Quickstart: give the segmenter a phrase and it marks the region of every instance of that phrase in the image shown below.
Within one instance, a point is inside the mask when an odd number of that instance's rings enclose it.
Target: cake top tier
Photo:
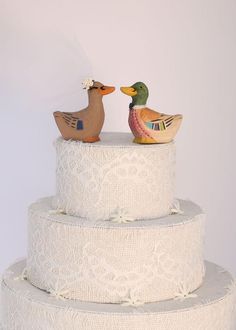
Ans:
[[[61,137],[58,138],[58,142],[63,143],[67,143],[71,145],[74,144],[75,146],[78,145],[82,145],[84,149],[85,148],[95,148],[104,147],[117,148],[115,147],[121,148],[144,149],[151,149],[149,148],[156,150],[163,148],[169,148],[169,145],[171,145],[175,143],[173,141],[167,144],[134,144],[133,141],[133,137],[131,133],[123,132],[103,132],[100,134],[101,140],[96,143],[91,144],[89,143],[84,143],[80,141],[66,140],[65,140]]]
[[[94,144],[71,140],[66,141],[60,137],[55,143],[57,154],[57,193],[53,204],[55,208],[62,209],[65,213],[95,220],[110,218],[116,212],[126,213],[126,215],[135,219],[146,219],[155,218],[169,214],[174,198],[175,160],[175,146],[173,142],[164,144],[140,145],[132,142],[132,135],[128,133],[102,133],[100,141]]]

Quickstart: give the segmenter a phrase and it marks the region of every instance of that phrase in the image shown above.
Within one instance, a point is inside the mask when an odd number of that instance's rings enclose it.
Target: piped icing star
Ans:
[[[20,275],[16,277],[14,277],[14,280],[18,281],[16,280],[21,280],[22,281],[27,280],[27,268],[25,267]]]
[[[185,213],[181,210],[179,201],[177,200],[175,200],[172,205],[170,210],[171,214],[183,214]]]
[[[50,215],[59,214],[65,214],[66,213],[63,209],[57,208],[59,209],[52,209],[48,211],[49,216]]]
[[[65,297],[69,292],[68,290],[60,287],[58,283],[58,280],[55,285],[55,288],[51,288],[48,290],[51,297],[56,298],[58,300],[63,300],[67,299]]]
[[[191,291],[189,287],[189,286],[182,282],[179,285],[178,291],[175,294],[174,300],[178,300],[182,301],[189,298],[196,298],[197,296],[197,294],[193,293],[191,293]]]
[[[126,223],[136,221],[134,220],[136,219],[129,215],[128,211],[123,208],[117,208],[110,216],[110,218],[106,220],[109,221],[117,223]]]
[[[122,306],[126,306],[137,307],[144,305],[144,302],[140,300],[131,293],[131,290],[129,290],[127,297],[126,296],[121,304]]]

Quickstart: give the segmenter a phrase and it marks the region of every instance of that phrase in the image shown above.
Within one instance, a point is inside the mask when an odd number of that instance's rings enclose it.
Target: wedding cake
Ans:
[[[55,111],[54,118],[62,136],[56,140],[55,145],[57,155],[56,186],[56,196],[41,199],[29,207],[28,222],[28,252],[26,260],[17,261],[3,274],[1,296],[1,317],[3,330],[235,330],[236,285],[232,276],[219,266],[203,260],[203,248],[205,216],[200,207],[190,200],[175,200],[175,147],[174,138],[181,124],[182,115],[167,115],[146,107],[149,90],[143,82],[137,82],[129,87],[121,87],[121,91],[132,98],[129,108],[129,124],[134,137],[129,133],[101,133],[105,116],[102,98],[115,90],[114,86],[108,86],[89,78],[82,83],[89,99],[87,108],[74,112]]]
[[[42,199],[29,206],[28,241],[28,255],[26,260],[16,262],[3,274],[1,301],[3,329],[10,330],[128,330],[235,330],[235,282],[229,273],[217,265],[203,261],[203,246],[205,215],[199,206],[188,200],[174,200],[175,172],[175,143],[141,145],[132,143],[132,135],[128,133],[102,133],[100,142],[91,144],[59,138],[55,143],[57,155],[57,168],[56,172],[57,190],[55,196]]]

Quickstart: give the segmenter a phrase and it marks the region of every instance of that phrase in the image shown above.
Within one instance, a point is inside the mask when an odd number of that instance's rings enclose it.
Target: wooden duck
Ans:
[[[167,143],[173,140],[180,126],[182,119],[182,115],[168,115],[161,113],[157,112],[146,107],[146,103],[149,95],[148,87],[142,82],[137,82],[130,87],[122,87],[120,88],[123,93],[128,95],[132,97],[132,102],[129,106],[130,111],[129,114],[129,125],[132,132],[135,137],[133,142],[142,144],[163,143]]]
[[[95,81],[91,79],[87,79],[83,84],[85,89],[87,89],[88,93],[89,104],[86,108],[76,112],[62,112],[58,111],[54,112],[54,117],[57,125],[64,139],[67,140],[71,139],[86,142],[96,142],[100,140],[99,135],[102,129],[104,122],[105,115],[104,108],[102,100],[103,96],[112,93],[115,89],[115,87],[106,86],[99,82]]]

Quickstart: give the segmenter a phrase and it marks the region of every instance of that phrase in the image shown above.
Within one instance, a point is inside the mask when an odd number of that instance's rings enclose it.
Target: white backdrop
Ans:
[[[146,83],[150,90],[149,107],[168,113],[183,113],[184,121],[176,140],[177,146],[177,196],[191,199],[200,204],[207,214],[205,257],[220,264],[236,274],[236,218],[235,214],[236,178],[235,132],[236,114],[236,0],[230,0],[88,0],[0,0],[0,150],[1,154],[0,165],[1,180],[0,189],[1,212],[0,233],[0,272],[16,259],[26,254],[27,238],[27,208],[30,203],[41,197],[53,194],[55,189],[55,155],[52,143],[58,134],[52,115],[53,110],[76,111],[87,104],[86,92],[81,89],[81,81],[88,76],[115,86],[128,85],[140,80]],[[106,122],[103,131],[128,131],[127,119],[129,99],[118,91],[104,98],[106,109]]]

